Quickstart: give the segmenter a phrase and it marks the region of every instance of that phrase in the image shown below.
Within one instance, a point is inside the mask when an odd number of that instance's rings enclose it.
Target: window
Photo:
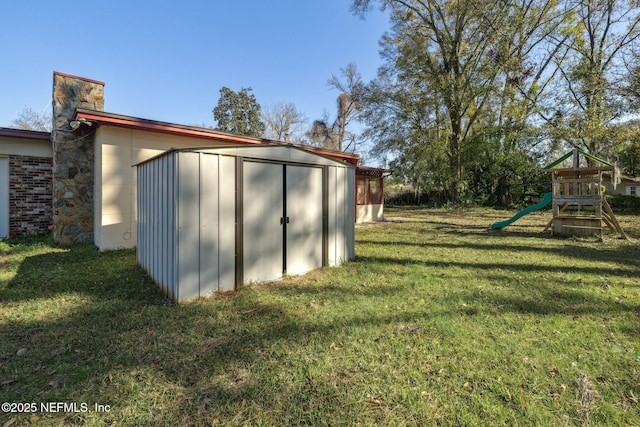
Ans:
[[[630,186],[629,189],[629,195],[635,196],[637,195],[637,191],[636,186]]]
[[[357,181],[357,204],[361,205],[382,204],[384,196],[382,189],[382,177],[358,176]]]

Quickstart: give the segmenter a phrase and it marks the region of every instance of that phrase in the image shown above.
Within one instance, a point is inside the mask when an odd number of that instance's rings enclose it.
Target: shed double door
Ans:
[[[301,274],[322,266],[323,234],[322,202],[323,198],[323,180],[322,169],[318,167],[245,161],[243,165],[243,207],[243,283],[276,280],[286,274]]]

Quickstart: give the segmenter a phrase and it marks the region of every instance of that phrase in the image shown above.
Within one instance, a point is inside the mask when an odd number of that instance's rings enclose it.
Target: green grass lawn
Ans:
[[[136,262],[133,250],[98,253],[92,245],[57,247],[44,237],[0,244],[0,402],[35,402],[35,413],[0,413],[0,425],[279,425],[497,425],[520,426],[640,425],[640,218],[632,216],[618,217],[632,240],[627,242],[613,235],[602,238],[556,238],[542,232],[549,213],[532,214],[501,231],[488,230],[492,222],[508,218],[514,213],[488,210],[387,209],[390,222],[356,228],[356,260],[345,265],[180,306],[168,304]],[[40,405],[53,402],[76,403],[78,411],[42,412]],[[96,403],[109,411],[94,412]]]

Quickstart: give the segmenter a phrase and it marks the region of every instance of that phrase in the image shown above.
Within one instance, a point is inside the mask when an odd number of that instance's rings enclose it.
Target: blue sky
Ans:
[[[374,12],[362,20],[350,12],[350,0],[259,0],[163,1],[112,0],[103,2],[83,1],[22,0],[4,2],[1,9],[0,44],[0,126],[6,127],[27,107],[39,112],[50,110],[52,76],[53,70],[105,82],[105,110],[114,113],[176,123],[214,125],[212,110],[217,103],[220,88],[226,86],[236,91],[250,86],[259,103],[266,106],[279,102],[291,102],[311,120],[322,117],[325,111],[333,118],[338,93],[327,86],[327,80],[350,62],[356,63],[365,80],[371,80],[381,62],[378,42],[390,25],[382,13]]]

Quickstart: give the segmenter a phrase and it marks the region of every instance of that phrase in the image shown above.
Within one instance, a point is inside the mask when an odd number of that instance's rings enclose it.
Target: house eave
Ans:
[[[212,140],[232,144],[246,144],[261,145],[282,144],[282,142],[266,139],[232,134],[210,129],[183,125],[152,120],[86,109],[77,109],[75,117],[76,120],[85,120],[89,122],[138,130],[156,132],[181,136]],[[341,152],[314,147],[292,144],[308,151],[327,156],[344,161],[353,165],[357,164],[359,156],[353,154]]]
[[[6,137],[19,138],[30,139],[45,140],[50,141],[52,135],[48,132],[36,131],[32,130],[28,130],[9,128],[0,127],[0,136]]]

